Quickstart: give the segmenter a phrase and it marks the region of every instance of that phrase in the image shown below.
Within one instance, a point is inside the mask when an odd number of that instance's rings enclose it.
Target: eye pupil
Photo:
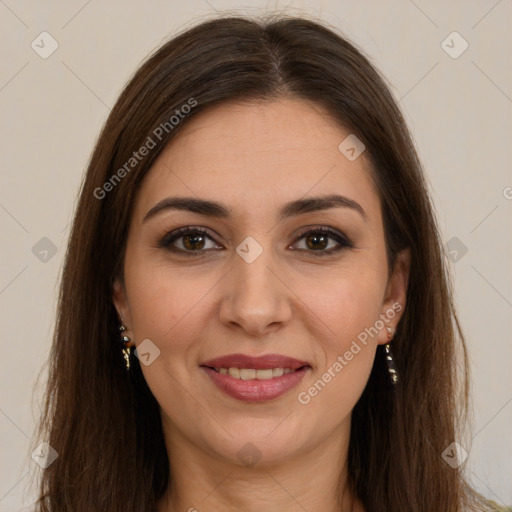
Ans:
[[[308,246],[308,248],[315,249],[319,249],[317,248],[323,249],[327,246],[328,240],[329,237],[325,235],[321,234],[312,234],[314,235],[310,235],[306,238],[306,242]],[[317,242],[313,242],[311,247],[309,242],[312,240],[317,240],[315,241],[321,240],[320,244]]]
[[[202,246],[200,247],[195,247],[196,244],[200,244],[204,245],[204,236],[200,234],[188,234],[190,235],[183,236],[183,244],[187,249],[194,250],[199,250],[203,248]]]

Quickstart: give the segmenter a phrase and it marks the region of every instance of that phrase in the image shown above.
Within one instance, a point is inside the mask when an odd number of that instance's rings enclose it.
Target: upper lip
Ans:
[[[302,361],[297,359],[277,354],[269,354],[258,356],[253,356],[242,354],[231,354],[229,355],[221,356],[201,363],[201,366],[205,366],[213,368],[235,368],[258,369],[281,368],[290,368],[295,370],[304,366],[310,366],[306,361]]]

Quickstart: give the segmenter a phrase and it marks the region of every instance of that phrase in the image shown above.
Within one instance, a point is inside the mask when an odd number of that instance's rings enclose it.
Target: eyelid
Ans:
[[[323,225],[310,225],[301,229],[296,236],[296,240],[312,232],[323,232],[334,236],[342,239],[344,243],[348,244],[353,245],[351,241],[344,233],[329,226]]]
[[[350,238],[342,232],[336,229],[323,225],[311,225],[302,228],[296,236],[294,242],[290,245],[295,245],[299,240],[310,234],[324,234],[336,242],[338,246],[329,250],[323,250],[317,251],[302,249],[297,249],[301,252],[304,253],[308,256],[315,257],[327,257],[338,253],[344,249],[349,248],[354,248],[354,245]]]
[[[162,248],[167,249],[171,248],[171,243],[185,235],[191,233],[198,233],[202,235],[206,236],[212,240],[216,243],[220,245],[212,234],[209,229],[199,226],[184,226],[173,230],[165,234],[158,242],[158,247]],[[204,250],[198,251],[185,251],[175,248],[177,252],[192,254],[195,252],[205,252]]]

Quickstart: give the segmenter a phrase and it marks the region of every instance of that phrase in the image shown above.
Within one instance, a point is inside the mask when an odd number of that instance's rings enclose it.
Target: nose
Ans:
[[[222,322],[226,325],[237,328],[252,336],[259,337],[278,329],[289,322],[291,315],[291,306],[293,294],[285,284],[278,270],[278,264],[271,256],[271,251],[268,249],[263,251],[256,260],[249,263],[237,254],[234,255],[233,267],[223,281],[223,295],[219,314]]]

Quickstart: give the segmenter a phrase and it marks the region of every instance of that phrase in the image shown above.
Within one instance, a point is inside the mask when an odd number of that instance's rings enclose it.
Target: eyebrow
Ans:
[[[218,202],[190,197],[169,197],[160,201],[147,212],[143,220],[145,222],[159,214],[170,210],[187,211],[211,217],[229,219],[232,215],[232,209],[229,207]],[[281,209],[278,217],[279,221],[283,220],[290,217],[308,213],[327,210],[333,208],[347,208],[357,212],[362,216],[365,221],[368,220],[366,212],[360,204],[354,200],[344,196],[335,194],[325,196],[299,199],[285,204]]]

